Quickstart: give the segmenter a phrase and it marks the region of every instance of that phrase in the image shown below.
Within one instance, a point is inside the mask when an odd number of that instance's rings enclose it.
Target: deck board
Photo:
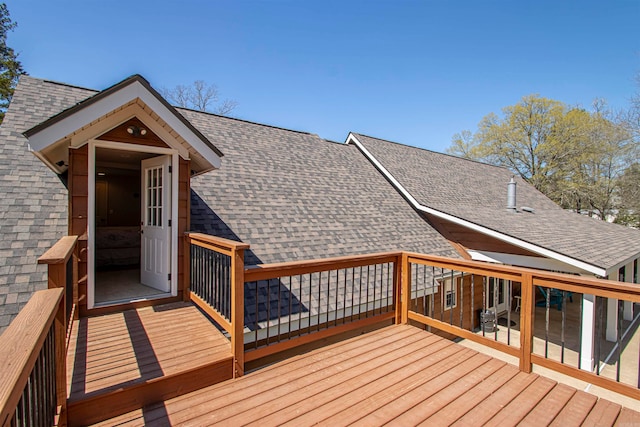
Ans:
[[[145,394],[173,397],[185,392],[190,392],[215,383],[215,377],[225,380],[232,377],[232,358],[230,342],[196,307],[188,303],[172,303],[159,306],[153,306],[95,317],[81,318],[75,322],[67,359],[67,380],[69,388],[69,399],[70,415],[75,412],[81,423],[95,407],[100,407],[101,401],[116,406],[120,405],[115,394],[122,393],[135,401],[122,406],[128,411],[145,402]],[[144,387],[154,387],[152,392],[144,391]]]
[[[640,414],[607,401],[536,375],[519,372],[517,368],[408,325],[393,325],[299,355],[249,374],[125,414],[101,424],[130,426],[147,425],[259,425],[263,427],[275,425],[380,425],[386,423],[393,425],[472,425],[487,424],[500,425],[561,423],[565,425],[579,424],[583,421],[588,425],[612,425],[616,422],[637,421]]]

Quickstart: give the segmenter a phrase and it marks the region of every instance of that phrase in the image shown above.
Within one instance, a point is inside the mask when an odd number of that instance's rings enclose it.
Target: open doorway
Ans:
[[[96,147],[95,152],[95,212],[94,255],[94,301],[96,305],[107,305],[165,296],[169,294],[169,288],[160,288],[143,280],[145,250],[143,233],[148,222],[154,225],[161,223],[167,201],[163,199],[163,188],[170,183],[170,179],[163,179],[163,170],[168,168],[167,161],[159,161],[171,157],[152,153]],[[147,260],[150,256],[158,258],[156,254],[148,252],[150,245],[147,243]],[[142,166],[148,163],[154,164],[153,171],[149,174],[149,167]],[[145,216],[151,207],[151,217],[146,223]]]

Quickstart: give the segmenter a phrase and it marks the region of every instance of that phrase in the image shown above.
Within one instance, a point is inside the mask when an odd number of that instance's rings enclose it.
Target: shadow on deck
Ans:
[[[640,414],[619,405],[537,375],[520,372],[517,367],[498,360],[409,325],[392,325],[290,358],[237,379],[218,384],[172,399],[150,405],[107,421],[102,425],[261,425],[346,425],[350,424],[371,425],[391,424],[396,425],[514,425],[520,423],[532,425],[581,425],[606,425],[640,421]]]
[[[67,358],[67,377],[69,394],[68,407],[69,419],[74,423],[94,423],[139,408],[151,403],[178,396],[232,378],[233,373],[230,341],[191,303],[173,303],[95,317],[82,318],[75,321]]]

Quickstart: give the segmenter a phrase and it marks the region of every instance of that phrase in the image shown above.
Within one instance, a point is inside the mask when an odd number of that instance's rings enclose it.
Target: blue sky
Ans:
[[[442,152],[449,145],[453,134],[467,128],[473,130],[484,115],[515,103],[524,95],[535,93],[573,105],[589,106],[594,98],[606,98],[613,108],[627,108],[629,97],[639,88],[633,77],[640,72],[640,0],[601,1],[375,1],[317,1],[270,0],[256,1],[184,1],[10,0],[6,2],[18,28],[9,35],[9,45],[18,51],[25,70],[33,76],[101,90],[133,74],[143,74],[155,88],[170,87],[199,79],[217,84],[223,97],[233,98],[240,104],[231,115],[247,120],[315,133],[327,139],[344,141],[349,130]]]

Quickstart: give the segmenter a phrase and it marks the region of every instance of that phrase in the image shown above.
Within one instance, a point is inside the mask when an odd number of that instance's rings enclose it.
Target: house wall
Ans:
[[[79,279],[78,290],[80,315],[86,315],[91,314],[87,307],[88,251],[87,252],[88,208],[88,144],[80,148],[69,150],[69,167],[68,171],[69,193],[69,224],[68,231],[69,235],[79,235],[79,256],[78,275]],[[178,214],[177,229],[178,239],[177,245],[178,267],[177,276],[178,290],[178,299],[182,299],[183,295],[184,267],[184,233],[190,229],[190,161],[179,158],[178,193]]]
[[[462,328],[468,330],[473,330],[479,327],[478,310],[482,309],[483,285],[483,277],[475,275],[468,275],[462,279],[462,299],[460,292],[460,277],[456,278],[456,306],[452,309],[441,310],[441,301],[443,301],[443,286],[439,286],[436,293],[415,299],[412,302],[411,309],[421,314],[430,315],[429,311],[430,299],[433,299],[433,318],[437,320],[441,320],[441,313],[443,322],[449,323],[452,317],[452,324],[456,326],[460,326],[460,317],[461,309],[463,315]],[[432,330],[432,332],[449,339],[455,339],[455,336],[440,331]],[[473,309],[472,306],[472,276],[473,276]],[[427,312],[425,312],[425,297],[426,299],[426,308]]]

